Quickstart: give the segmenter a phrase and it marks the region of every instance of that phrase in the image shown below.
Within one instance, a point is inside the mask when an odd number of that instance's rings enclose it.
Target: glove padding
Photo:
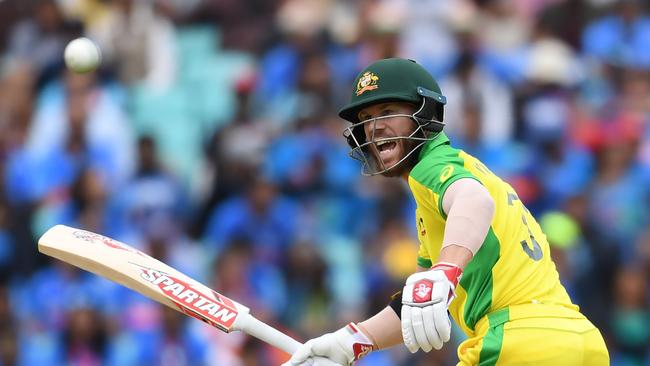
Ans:
[[[428,353],[433,347],[437,350],[441,349],[444,343],[449,340],[451,331],[451,324],[448,314],[448,307],[455,296],[454,290],[459,281],[462,271],[461,267],[448,263],[439,263],[427,271],[415,273],[408,277],[402,292],[401,324],[404,343],[412,354],[421,349]]]
[[[355,323],[350,323],[345,327],[333,333],[329,333],[317,338],[312,339],[307,342],[294,353],[290,360],[281,366],[312,365],[332,365],[332,362],[342,366],[352,365],[353,362],[363,357],[374,349],[372,341],[361,330]],[[326,360],[332,361],[327,364]]]

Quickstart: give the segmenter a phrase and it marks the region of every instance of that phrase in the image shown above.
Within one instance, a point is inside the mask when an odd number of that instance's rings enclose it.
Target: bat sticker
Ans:
[[[212,290],[212,296],[204,293],[184,281],[164,272],[134,264],[140,268],[141,272],[141,278],[150,283],[157,286],[163,293],[168,298],[174,302],[182,312],[217,327],[226,332],[230,330],[238,314],[238,310],[232,301]]]
[[[94,233],[82,230],[77,230],[72,233],[76,238],[95,244],[100,243],[109,247],[137,254],[141,256],[145,256],[142,252],[127,245],[113,239]]]

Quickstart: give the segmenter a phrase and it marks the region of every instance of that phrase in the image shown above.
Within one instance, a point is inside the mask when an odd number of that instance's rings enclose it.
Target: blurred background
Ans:
[[[650,365],[650,50],[650,15],[646,0],[7,0],[0,3],[0,365],[277,365],[286,357],[280,352],[240,334],[227,335],[162,307],[126,289],[38,254],[35,240],[51,225],[62,223],[104,233],[139,248],[252,308],[255,315],[303,341],[378,312],[414,269],[417,245],[412,200],[400,180],[361,177],[359,165],[348,157],[342,133],[345,124],[335,114],[351,94],[353,78],[368,62],[397,55],[417,60],[436,77],[449,101],[446,112],[447,132],[454,145],[481,159],[490,169],[512,184],[546,231],[565,287],[605,336],[614,365]],[[84,34],[99,43],[105,60],[99,72],[82,75],[68,74],[62,64],[62,50],[68,41]],[[372,354],[359,365],[452,365],[461,335],[458,331],[443,351],[411,356],[404,347]]]

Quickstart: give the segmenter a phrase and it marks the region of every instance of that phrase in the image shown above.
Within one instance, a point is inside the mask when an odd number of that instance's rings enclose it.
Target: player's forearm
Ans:
[[[438,260],[438,262],[450,263],[455,265],[462,269],[466,268],[465,267],[473,257],[473,253],[467,248],[462,246],[456,245],[450,245],[443,248],[440,253]]]
[[[441,252],[438,261],[451,263],[464,268],[481,246],[490,228],[494,214],[495,205],[487,189],[475,180],[469,179],[461,179],[450,186],[443,199],[443,208],[448,214],[446,222]]]
[[[399,317],[391,307],[386,307],[374,316],[358,324],[358,325],[373,342],[376,349],[385,349],[403,343],[401,328],[401,322]]]

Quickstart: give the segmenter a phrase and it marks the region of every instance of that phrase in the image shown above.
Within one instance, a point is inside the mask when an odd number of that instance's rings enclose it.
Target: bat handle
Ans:
[[[242,331],[275,347],[282,350],[291,355],[303,344],[265,323],[259,320],[250,314],[247,314],[245,321],[240,326]]]
[[[240,329],[244,332],[292,355],[302,344],[296,340],[252,316],[248,312],[242,322]],[[307,364],[312,365],[316,363],[321,366],[340,366],[339,364],[326,358],[320,357],[316,357]]]

